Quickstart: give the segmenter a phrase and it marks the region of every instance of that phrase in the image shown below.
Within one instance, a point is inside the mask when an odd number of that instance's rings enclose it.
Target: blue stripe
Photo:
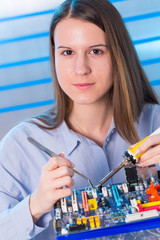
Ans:
[[[31,17],[43,15],[49,14],[53,14],[56,10],[56,7],[55,9],[51,9],[49,10],[43,11],[27,14],[16,16],[9,17],[5,18],[0,18],[0,22],[10,21],[19,19]],[[128,22],[140,20],[145,19],[156,17],[159,17],[160,16],[160,12],[152,12],[154,13],[149,13],[136,16],[134,16],[123,18],[124,22]],[[125,0],[111,0],[109,1],[113,3],[116,2],[127,1]]]
[[[150,59],[141,61],[142,66],[150,65],[153,64],[160,63],[160,58],[155,58],[157,59]]]
[[[21,105],[13,106],[4,108],[0,108],[0,113],[4,113],[9,112],[21,110],[32,108],[44,106],[49,105],[53,105],[54,101],[55,100],[45,100],[47,101],[42,101],[38,102],[25,104]]]
[[[7,39],[0,40],[0,45],[2,44],[6,44],[14,42],[27,40],[37,38],[45,37],[49,37],[49,32],[43,32],[41,33],[30,35],[20,37]],[[156,37],[148,38],[144,39],[134,40],[133,43],[134,45],[146,43],[160,40],[160,36],[158,36]]]
[[[0,40],[0,46],[2,44],[6,44],[19,41],[24,41],[25,40],[37,38],[44,37],[48,37],[49,36],[49,32],[44,32],[42,33],[36,34],[24,36],[15,38],[6,39]]]
[[[24,18],[33,17],[43,15],[49,14],[53,14],[54,13],[56,9],[52,9],[50,10],[42,11],[33,13],[27,14],[16,16],[9,17],[5,18],[0,18],[0,22],[10,21]]]
[[[154,13],[149,13],[141,15],[134,16],[123,18],[123,21],[126,22],[130,22],[140,20],[151,18],[158,17],[160,16],[160,12],[152,12]]]
[[[41,62],[45,62],[50,60],[50,58],[48,57],[43,57],[41,58],[33,59],[17,62],[15,62],[3,64],[0,65],[0,69],[12,67],[15,67],[23,65],[36,63]],[[154,59],[142,60],[141,63],[143,66],[153,64],[159,63],[160,62],[160,58],[158,58]]]
[[[44,78],[46,79],[37,80],[26,82],[25,82],[14,84],[3,86],[0,87],[0,91],[4,91],[9,90],[20,88],[32,86],[43,84],[51,83],[52,81],[52,79],[50,78]]]
[[[112,3],[119,2],[126,1],[128,0],[108,0]]]
[[[133,43],[134,45],[146,43],[160,40],[160,36],[156,36],[158,37],[147,38],[145,39],[141,39],[133,41]]]
[[[156,86],[160,85],[160,80],[152,80],[154,81],[150,81],[151,86]]]
[[[0,69],[6,68],[19,66],[23,65],[36,63],[41,62],[49,61],[50,60],[49,55],[48,57],[44,57],[35,59],[31,59],[17,62],[8,63],[2,64],[0,65]]]

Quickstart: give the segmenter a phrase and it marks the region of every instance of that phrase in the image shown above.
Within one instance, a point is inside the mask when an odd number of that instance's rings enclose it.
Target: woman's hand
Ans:
[[[41,176],[38,188],[31,196],[30,199],[30,208],[31,214],[33,218],[34,223],[36,223],[39,218],[44,214],[51,211],[52,210],[55,203],[61,198],[69,196],[72,194],[72,190],[70,188],[74,183],[72,177],[74,175],[74,171],[72,169],[74,166],[69,160],[65,159],[63,154],[60,154],[60,155],[56,157],[52,157],[47,164],[43,167]]]
[[[155,134],[157,135],[150,136],[138,147],[134,154],[135,155],[136,155],[140,154],[144,152],[144,154],[140,157],[139,161],[138,166],[143,167],[148,166],[150,165],[159,163],[160,165],[160,134]],[[130,146],[130,148],[132,148],[137,144],[133,144],[135,145]]]

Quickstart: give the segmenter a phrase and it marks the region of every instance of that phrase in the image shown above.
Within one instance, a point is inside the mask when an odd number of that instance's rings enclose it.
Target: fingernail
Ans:
[[[59,155],[59,156],[64,157],[64,153],[62,151]]]
[[[76,167],[74,166],[76,165],[72,163],[72,168]]]

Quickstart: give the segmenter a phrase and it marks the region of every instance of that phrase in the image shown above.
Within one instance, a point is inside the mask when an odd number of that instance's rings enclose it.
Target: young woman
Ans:
[[[53,239],[54,232],[52,225],[53,210],[54,204],[58,199],[71,195],[71,188],[82,189],[87,186],[87,182],[74,173],[73,166],[86,175],[96,185],[108,172],[116,167],[122,160],[122,156],[129,146],[149,135],[160,126],[160,107],[157,99],[144,73],[120,15],[110,2],[106,0],[66,0],[56,12],[52,20],[50,30],[50,43],[51,65],[53,71],[55,104],[51,110],[42,115],[22,123],[10,131],[2,141],[0,147],[0,235],[4,240],[9,239],[16,240],[33,239],[42,240]],[[143,167],[160,162],[160,135],[149,137],[139,150],[139,152],[152,148],[141,157],[139,164]],[[48,159],[47,155],[27,141],[29,135],[59,155]],[[125,182],[124,170],[122,170],[106,183]]]

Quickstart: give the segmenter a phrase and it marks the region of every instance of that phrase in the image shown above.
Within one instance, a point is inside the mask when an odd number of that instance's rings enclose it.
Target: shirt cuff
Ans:
[[[44,215],[38,220],[36,224],[33,223],[33,220],[30,212],[29,205],[29,201],[30,195],[27,197],[18,204],[13,208],[11,210],[12,214],[11,215],[12,222],[17,232],[18,239],[26,239],[34,237],[45,229],[49,226],[49,223],[52,218],[51,214],[49,213],[48,213]]]

